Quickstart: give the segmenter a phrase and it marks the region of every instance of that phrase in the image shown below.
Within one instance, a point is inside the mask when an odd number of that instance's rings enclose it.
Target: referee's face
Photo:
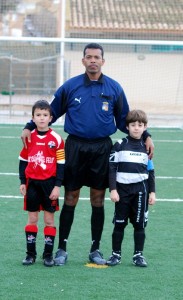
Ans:
[[[86,73],[87,73],[90,79],[97,80],[99,77],[101,73],[101,68],[103,65],[105,61],[102,57],[102,54],[100,49],[91,49],[87,48],[85,52],[85,56],[83,57],[82,62],[86,69]]]

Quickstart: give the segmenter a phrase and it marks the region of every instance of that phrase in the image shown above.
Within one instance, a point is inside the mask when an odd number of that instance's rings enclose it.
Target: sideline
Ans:
[[[154,140],[153,138],[153,142],[155,143],[159,143],[157,142],[162,143],[183,143],[183,140]],[[19,139],[19,140],[21,139],[20,136],[0,136],[0,139]],[[119,140],[119,138],[112,138],[112,141],[115,142]]]
[[[183,180],[183,177],[179,177],[167,176],[156,176],[156,179],[167,179],[165,180],[169,179],[171,180],[174,179]],[[19,174],[17,173],[8,173],[0,172],[0,177],[1,175],[4,176],[19,176]]]
[[[157,201],[160,202],[183,202],[183,199],[182,199],[176,198],[178,199],[156,199],[156,203]],[[21,196],[7,195],[0,195],[0,198],[11,199],[11,200],[16,199],[23,199],[23,196],[19,195]],[[87,197],[80,197],[79,200],[84,200],[82,201],[88,200],[86,201],[91,200]],[[105,200],[110,201],[111,201],[110,198],[105,198]],[[64,200],[64,198],[63,197],[59,197],[60,200]]]

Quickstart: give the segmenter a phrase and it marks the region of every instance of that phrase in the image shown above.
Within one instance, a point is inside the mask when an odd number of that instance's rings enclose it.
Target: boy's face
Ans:
[[[41,131],[47,131],[49,128],[49,123],[50,123],[52,119],[52,115],[51,117],[49,110],[36,108],[34,112],[34,116],[33,114],[32,119],[34,121],[36,125],[38,130]]]
[[[144,129],[145,131],[147,127],[148,126],[143,123],[138,121],[130,123],[129,124],[127,127],[127,128],[129,131],[129,135],[134,138],[136,139],[140,139],[144,131]]]

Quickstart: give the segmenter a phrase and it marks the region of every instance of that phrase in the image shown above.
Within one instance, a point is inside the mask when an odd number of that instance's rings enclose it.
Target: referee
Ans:
[[[65,118],[64,131],[68,133],[65,145],[65,153],[66,159],[64,185],[65,189],[64,202],[60,215],[59,232],[59,242],[54,261],[57,266],[65,265],[68,257],[67,249],[67,242],[74,218],[75,209],[79,199],[80,189],[84,186],[90,187],[91,219],[91,247],[89,253],[89,261],[100,265],[107,264],[100,250],[100,244],[104,222],[104,201],[106,188],[108,187],[108,160],[112,144],[110,136],[115,133],[117,129],[126,132],[125,120],[129,110],[129,106],[124,92],[119,83],[102,73],[101,69],[105,62],[104,55],[104,51],[101,45],[94,43],[90,43],[84,47],[83,54],[82,63],[85,68],[85,73],[72,78],[66,81],[55,93],[51,105],[53,113],[53,118],[52,123],[65,114]],[[30,131],[36,127],[32,121],[26,124],[21,137],[24,143],[26,138],[30,139]],[[143,137],[146,142],[146,147],[151,157],[154,149],[154,145],[147,130]]]

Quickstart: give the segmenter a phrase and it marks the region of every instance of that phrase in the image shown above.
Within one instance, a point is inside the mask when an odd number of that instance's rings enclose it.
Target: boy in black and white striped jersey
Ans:
[[[140,110],[133,110],[128,113],[126,120],[126,124],[129,134],[127,137],[117,141],[112,148],[109,161],[109,183],[110,197],[113,202],[115,202],[115,209],[113,221],[114,225],[112,236],[112,254],[106,264],[113,267],[121,262],[121,248],[124,235],[124,230],[128,223],[128,219],[132,223],[134,230],[134,243],[133,264],[140,267],[146,267],[147,263],[143,255],[144,244],[145,240],[145,229],[148,219],[148,204],[153,205],[155,202],[155,181],[154,168],[152,160],[149,160],[146,150],[145,144],[142,138],[142,134],[147,127],[147,117],[144,111]]]

